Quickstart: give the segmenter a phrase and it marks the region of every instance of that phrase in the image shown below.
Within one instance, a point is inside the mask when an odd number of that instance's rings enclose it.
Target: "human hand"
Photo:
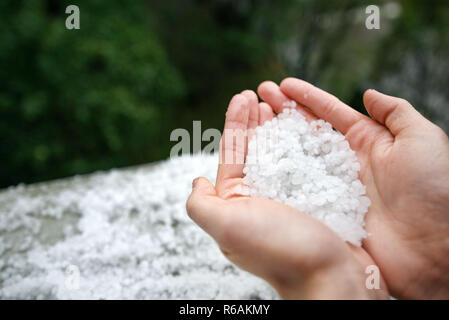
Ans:
[[[272,82],[263,82],[258,89],[259,96],[277,112],[282,110],[284,101],[295,100],[308,119],[312,120],[318,117],[329,122],[346,137],[361,163],[360,179],[367,186],[367,193],[372,203],[366,216],[366,230],[371,234],[363,242],[363,247],[380,268],[390,291],[396,298],[449,298],[449,141],[447,135],[438,127],[423,117],[405,100],[385,95],[373,90],[366,91],[364,95],[364,104],[372,119],[361,114],[326,92],[298,79],[287,78],[279,86]]]
[[[215,188],[205,177],[194,180],[192,193],[187,202],[187,210],[190,217],[216,240],[226,257],[240,267],[268,281],[279,293],[283,298],[294,299],[300,298],[311,299],[343,299],[388,298],[385,283],[380,284],[383,290],[368,290],[365,285],[367,275],[364,273],[366,266],[374,263],[362,249],[345,243],[339,236],[318,220],[294,208],[272,200],[252,198],[236,194],[235,189],[242,186],[244,161],[237,162],[237,158],[245,155],[247,144],[245,137],[247,130],[275,117],[271,107],[264,103],[259,104],[256,94],[251,91],[245,91],[231,100],[226,116],[225,128],[220,151],[222,160],[231,155],[232,163],[220,163]],[[225,142],[229,137],[227,133],[242,135],[230,144]]]

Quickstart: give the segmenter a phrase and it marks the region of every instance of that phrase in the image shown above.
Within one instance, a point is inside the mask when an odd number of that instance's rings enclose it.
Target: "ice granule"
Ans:
[[[268,299],[279,298],[274,290],[262,280],[239,269],[226,260],[213,240],[189,219],[185,210],[185,203],[191,190],[191,181],[198,176],[204,176],[214,182],[218,160],[218,156],[195,155],[171,159],[156,165],[129,170],[114,170],[85,177],[76,177],[62,181],[29,186],[18,186],[0,192],[0,299],[249,299],[253,298]],[[71,266],[78,268],[79,274],[68,274]],[[77,286],[69,285],[77,276]]]
[[[248,143],[248,152],[244,169],[244,177],[243,182],[249,187],[245,192],[251,196],[272,199],[294,207],[319,219],[338,234],[345,240],[355,245],[361,246],[361,240],[367,235],[364,229],[364,217],[370,204],[370,200],[366,195],[365,187],[358,178],[358,173],[360,165],[355,154],[341,133],[333,130],[332,125],[322,120],[318,120],[308,123],[302,114],[294,109],[286,108],[279,116],[257,128]]]

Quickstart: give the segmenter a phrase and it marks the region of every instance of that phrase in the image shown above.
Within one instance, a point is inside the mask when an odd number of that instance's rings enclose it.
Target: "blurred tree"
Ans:
[[[344,0],[338,1],[316,0],[158,0],[110,1],[102,0],[80,1],[81,30],[65,30],[65,7],[74,1],[45,0],[27,1],[3,0],[0,4],[0,131],[0,157],[5,169],[0,172],[0,186],[46,179],[157,160],[168,156],[170,147],[169,132],[178,126],[192,130],[192,120],[202,120],[202,128],[222,128],[225,110],[232,95],[246,89],[255,89],[260,82],[268,79],[278,81],[287,76],[297,76],[318,85],[364,113],[362,92],[371,87],[408,99],[422,112],[445,129],[449,130],[448,52],[449,8],[446,0]],[[366,30],[366,7],[373,4],[380,6],[381,30]]]
[[[381,43],[376,55],[376,60],[373,64],[375,72],[370,78],[370,83],[390,94],[399,96],[409,100],[422,113],[449,133],[449,73],[449,3],[444,0],[417,1],[403,1],[397,2],[399,10],[397,19],[391,26],[391,30]]]
[[[280,78],[284,73],[277,61],[273,50],[274,46],[267,42],[264,34],[255,30],[254,25],[257,12],[256,8],[262,1],[241,0],[237,1],[215,0],[151,0],[150,7],[152,12],[156,12],[156,29],[162,40],[170,58],[186,81],[187,91],[187,96],[180,111],[184,116],[177,119],[176,126],[191,129],[192,121],[201,119],[203,128],[213,127],[221,129],[223,125],[224,115],[228,102],[233,95],[245,89],[251,89],[255,90],[259,82],[265,79]]]
[[[45,0],[35,1],[20,1],[12,0],[0,2],[0,86],[0,156],[4,170],[0,171],[0,185],[5,186],[23,181],[28,182],[87,172],[95,170],[138,163],[163,158],[168,152],[167,143],[159,137],[165,132],[167,136],[173,111],[172,104],[185,93],[184,83],[167,58],[165,51],[151,29],[151,18],[144,0],[126,1],[84,1],[80,4],[81,30],[66,30],[65,25],[65,8],[74,1]]]

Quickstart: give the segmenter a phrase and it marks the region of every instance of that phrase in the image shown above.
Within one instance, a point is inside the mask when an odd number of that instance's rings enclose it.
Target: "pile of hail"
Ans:
[[[250,136],[247,156],[244,169],[244,184],[248,187],[242,192],[251,196],[272,199],[294,207],[319,219],[338,234],[346,241],[359,246],[362,240],[367,234],[364,228],[364,217],[370,205],[370,201],[366,194],[365,187],[358,178],[360,166],[355,154],[341,133],[334,130],[330,124],[322,120],[308,122],[302,114],[295,109],[293,103],[275,118],[256,128]]]

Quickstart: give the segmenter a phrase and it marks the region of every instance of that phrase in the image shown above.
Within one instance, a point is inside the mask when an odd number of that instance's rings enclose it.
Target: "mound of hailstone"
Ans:
[[[358,178],[360,167],[355,154],[341,133],[333,130],[331,124],[321,120],[313,121],[308,123],[302,114],[292,108],[286,108],[279,116],[257,128],[249,140],[247,157],[244,169],[244,183],[249,187],[244,192],[253,197],[260,197],[275,200],[294,207],[319,219],[347,241],[359,246],[366,235],[364,228],[364,217],[370,204],[370,200],[365,194],[365,187]]]
[[[19,186],[0,191],[0,299],[277,299],[278,295],[266,282],[232,265],[223,255],[213,240],[188,217],[185,208],[185,203],[191,191],[191,182],[195,177],[203,176],[214,182],[218,160],[216,155],[195,155],[176,158],[156,164],[123,170],[115,170],[29,186]]]

